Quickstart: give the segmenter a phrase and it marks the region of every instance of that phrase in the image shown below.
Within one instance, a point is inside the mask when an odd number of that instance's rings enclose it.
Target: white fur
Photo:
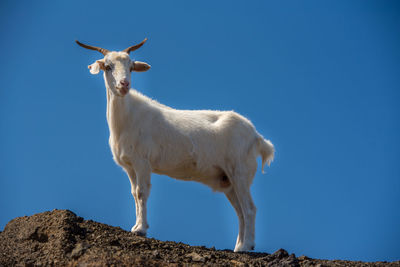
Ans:
[[[145,235],[148,227],[146,204],[150,189],[150,176],[152,172],[169,176],[177,179],[197,181],[210,187],[215,191],[224,192],[234,208],[239,218],[239,233],[234,251],[247,251],[254,248],[255,222],[256,209],[249,190],[257,168],[256,158],[261,155],[263,164],[272,162],[274,155],[274,148],[270,141],[264,139],[255,129],[251,122],[242,116],[232,111],[190,110],[177,110],[161,104],[131,89],[125,96],[119,89],[119,81],[124,79],[130,81],[130,72],[134,63],[147,64],[142,62],[132,62],[127,54],[123,52],[111,52],[100,61],[113,68],[105,71],[104,76],[107,92],[107,119],[110,131],[110,137],[109,142],[114,159],[127,173],[131,182],[131,192],[135,199],[136,209],[136,224],[132,228],[132,232],[141,235]],[[98,73],[100,67],[98,61],[89,67],[94,75]]]

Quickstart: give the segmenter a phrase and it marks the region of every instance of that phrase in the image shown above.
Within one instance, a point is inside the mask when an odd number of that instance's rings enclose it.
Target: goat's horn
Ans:
[[[147,40],[147,38],[145,38],[142,42],[136,45],[134,45],[123,50],[123,52],[125,52],[129,54],[131,52],[136,50],[142,46]]]
[[[82,47],[84,47],[84,48],[97,51],[103,54],[103,55],[107,55],[110,51],[109,50],[98,47],[88,45],[80,43],[80,42],[76,40],[76,43]]]

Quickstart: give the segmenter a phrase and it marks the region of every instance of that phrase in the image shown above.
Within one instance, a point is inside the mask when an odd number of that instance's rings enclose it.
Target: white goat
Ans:
[[[182,180],[197,181],[209,186],[215,191],[220,191],[224,193],[236,211],[239,221],[239,231],[235,248],[235,252],[253,250],[255,245],[255,221],[256,209],[251,196],[250,189],[257,167],[256,157],[262,156],[262,169],[266,163],[270,164],[274,156],[274,148],[271,142],[263,138],[255,129],[251,122],[242,116],[232,111],[190,110],[177,110],[161,104],[145,96],[134,90],[129,90],[131,71],[146,71],[151,68],[147,63],[131,60],[128,53],[141,47],[147,39],[120,52],[110,51],[97,47],[86,45],[76,41],[80,46],[101,52],[104,57],[89,66],[90,72],[97,75],[103,69],[107,96],[107,117],[110,133],[109,142],[114,159],[128,174],[131,184],[131,191],[135,200],[136,210],[136,223],[130,231],[138,235],[145,235],[148,229],[146,204],[150,191],[150,178],[152,172],[165,175]]]

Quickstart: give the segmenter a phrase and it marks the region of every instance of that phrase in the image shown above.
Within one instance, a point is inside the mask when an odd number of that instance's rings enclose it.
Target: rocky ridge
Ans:
[[[11,220],[0,234],[0,266],[149,266],[320,266],[400,266],[400,261],[394,262],[377,262],[371,263],[351,261],[311,259],[305,256],[298,257],[281,249],[272,254],[252,252],[246,253],[235,253],[230,250],[218,250],[211,248],[192,246],[181,243],[160,241],[155,239],[137,236],[118,227],[114,227],[89,220],[85,220],[68,210],[55,210],[41,213],[30,216],[19,217]]]

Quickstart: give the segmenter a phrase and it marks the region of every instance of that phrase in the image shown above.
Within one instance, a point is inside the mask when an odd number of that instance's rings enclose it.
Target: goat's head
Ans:
[[[107,86],[111,89],[112,93],[118,96],[124,96],[128,93],[130,86],[131,77],[130,73],[133,71],[141,72],[149,70],[151,66],[144,62],[130,60],[129,53],[141,47],[147,40],[147,38],[140,43],[136,45],[129,47],[122,51],[116,52],[93,46],[86,45],[76,41],[77,44],[87,49],[95,50],[103,54],[104,58],[99,60],[88,66],[90,73],[94,74],[98,74],[100,70],[104,70],[104,76]]]

